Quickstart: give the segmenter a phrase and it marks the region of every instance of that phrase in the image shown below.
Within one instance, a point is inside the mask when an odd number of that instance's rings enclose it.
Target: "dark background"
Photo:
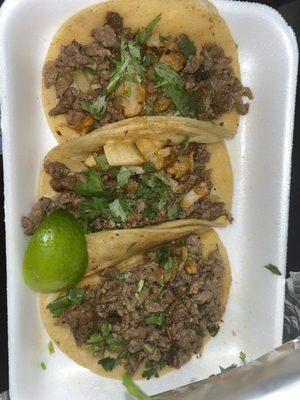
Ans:
[[[292,169],[291,188],[288,245],[287,266],[287,272],[292,271],[300,270],[299,252],[300,226],[300,131],[300,86],[298,83],[295,121]],[[6,277],[5,242],[4,214],[3,209],[3,188],[2,165],[2,155],[0,158],[0,205],[1,203],[0,212],[0,252],[1,256],[0,277],[0,393],[8,388],[8,364],[7,341],[7,321],[6,298]],[[291,1],[285,0],[279,0],[259,1],[256,2],[267,4],[277,9],[284,17],[295,32],[300,43],[300,0],[295,0]],[[4,0],[0,0],[1,5]]]

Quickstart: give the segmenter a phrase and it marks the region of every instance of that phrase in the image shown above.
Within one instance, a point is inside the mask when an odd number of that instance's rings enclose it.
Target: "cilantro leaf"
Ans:
[[[167,185],[171,184],[170,183],[168,178],[166,174],[162,171],[154,173],[154,176],[162,182]]]
[[[158,24],[161,19],[161,14],[159,14],[159,15],[152,19],[150,22],[143,30],[138,32],[135,38],[135,39],[137,43],[142,45],[146,43],[152,32],[155,26]]]
[[[145,364],[146,369],[144,370],[142,374],[142,378],[149,380],[152,376],[153,377],[159,378],[159,374],[156,369],[148,364],[147,367]]]
[[[120,281],[128,279],[132,274],[133,273],[129,271],[127,272],[120,273],[116,275],[116,279],[120,280]]]
[[[111,332],[112,328],[111,324],[109,324],[109,323],[105,321],[106,322],[102,323],[101,327],[101,331],[103,338],[107,338]]]
[[[95,69],[93,69],[93,68],[89,66],[85,66],[83,69],[83,71],[86,73],[90,73],[88,74],[94,75],[95,73]]]
[[[104,194],[105,188],[102,183],[101,178],[101,174],[94,169],[92,168],[88,169],[85,173],[87,177],[87,181],[85,182],[76,182],[74,189],[77,194],[83,196],[88,196]]]
[[[281,276],[279,275],[283,275],[282,274],[277,267],[272,264],[268,264],[268,265],[263,266],[274,274],[277,275]]]
[[[165,270],[169,270],[173,268],[174,268],[174,261],[171,255],[171,248],[167,246],[162,246],[156,249],[156,256],[160,265],[160,267],[164,269]]]
[[[180,216],[182,209],[179,204],[175,203],[172,204],[172,205],[168,207],[167,213],[169,221],[170,220],[174,220]]]
[[[112,371],[114,367],[115,367],[117,362],[116,358],[107,357],[98,361],[98,364],[102,366],[103,367],[105,371]]]
[[[172,69],[166,64],[162,63],[158,63],[154,65],[154,69],[156,74],[156,80],[158,84],[163,89],[164,95],[170,99],[176,107],[180,114],[187,117],[196,117],[198,113],[204,112],[204,105],[202,101],[197,101],[195,92],[187,92],[184,87],[184,83],[180,75]]]
[[[98,168],[103,170],[107,170],[109,169],[109,165],[107,160],[105,154],[100,154],[94,153],[93,156],[94,159],[97,164]]]
[[[46,370],[46,366],[45,362],[41,362],[40,365],[43,370]]]
[[[48,349],[50,354],[53,354],[55,351],[53,344],[52,340],[51,342],[50,340],[48,344]]]
[[[155,172],[156,170],[155,166],[153,162],[147,161],[149,162],[147,162],[142,165],[142,169],[146,172]]]
[[[151,398],[142,391],[134,382],[131,376],[127,374],[124,374],[122,378],[122,382],[123,384],[126,388],[128,392],[132,395],[138,400],[151,400]]]
[[[77,305],[81,304],[82,301],[84,296],[84,289],[82,288],[73,288],[69,289],[66,295],[59,298],[48,304],[46,308],[50,310],[54,317],[59,317],[72,305]]]
[[[80,103],[81,108],[89,113],[93,115],[94,119],[99,120],[102,118],[106,110],[107,104],[107,100],[105,95],[99,95],[95,101],[90,102],[86,100],[81,100]]]
[[[122,222],[126,222],[127,220],[127,216],[131,209],[133,202],[132,200],[123,198],[124,199],[121,198],[117,199],[109,205],[109,208],[111,212],[112,217],[118,222],[120,221]]]
[[[124,166],[122,166],[119,171],[119,172],[117,176],[117,186],[120,188],[124,187],[128,182],[130,177],[132,174],[130,170]]]
[[[165,315],[162,313],[153,313],[146,317],[145,322],[148,326],[149,325],[160,327],[164,325],[165,323]]]
[[[93,197],[91,199],[82,201],[79,205],[78,208],[79,208],[79,212],[87,219],[87,223],[91,222],[92,221],[102,214],[106,214],[109,218],[110,214],[109,205],[110,205],[111,199],[106,198],[102,197],[101,198]]]
[[[207,326],[207,329],[209,333],[212,337],[216,336],[219,331],[220,327],[217,325],[209,325],[211,326]]]
[[[186,34],[182,34],[179,38],[179,44],[180,50],[183,54],[185,58],[185,60],[188,60],[189,56],[192,55],[196,54],[196,49],[194,44],[189,38]]]
[[[219,366],[221,373],[223,373],[233,369],[237,367],[237,364],[232,364],[226,368],[224,368],[221,366]]]
[[[244,362],[246,361],[246,355],[242,350],[239,355],[239,357],[243,363]]]
[[[138,283],[136,290],[136,293],[140,293],[143,289],[145,285],[145,280],[143,279],[141,279]]]

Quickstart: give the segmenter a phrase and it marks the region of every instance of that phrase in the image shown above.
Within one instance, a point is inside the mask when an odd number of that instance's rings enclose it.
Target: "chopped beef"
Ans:
[[[58,76],[58,70],[54,61],[49,61],[44,65],[43,72],[44,81],[46,88],[50,88],[51,86],[55,84]]]
[[[182,110],[176,109],[179,103],[163,90],[163,85],[159,85],[154,70],[154,63],[163,62],[174,71],[183,82],[183,88],[176,94],[180,97],[192,93],[193,103],[199,103],[199,113],[197,106],[194,110],[191,104],[186,104],[189,109],[184,115],[204,120],[214,120],[224,113],[235,110],[241,115],[245,115],[249,110],[249,104],[243,102],[243,97],[253,98],[251,90],[244,87],[234,73],[231,58],[226,56],[223,49],[215,43],[207,43],[203,45],[201,51],[190,56],[187,60],[179,47],[180,37],[173,37],[166,41],[160,39],[157,43],[144,44],[136,43],[137,32],[132,31],[130,27],[124,27],[122,17],[116,12],[108,11],[106,15],[105,24],[94,29],[90,32],[90,42],[82,44],[74,40],[62,48],[56,60],[47,62],[44,67],[43,74],[46,88],[55,87],[58,104],[48,112],[50,116],[65,114],[69,125],[79,125],[85,117],[72,111],[86,113],[86,107],[82,110],[81,101],[85,100],[92,104],[100,95],[105,97],[109,104],[100,120],[90,107],[89,115],[95,118],[93,129],[125,118],[124,94],[120,90],[121,84],[125,76],[129,76],[129,80],[138,81],[141,88],[145,93],[145,98],[142,103],[142,107],[136,107],[137,115],[169,115]],[[81,92],[73,73],[80,70],[84,73],[90,84],[90,89]],[[110,80],[119,75],[121,63],[126,72],[118,82],[112,85],[106,90]],[[86,133],[84,127],[77,126],[77,132]]]
[[[113,47],[118,43],[118,39],[116,33],[113,28],[109,25],[104,25],[103,27],[97,28],[92,30],[91,34],[95,39],[98,43],[107,48],[109,48]]]
[[[88,231],[95,232],[107,229],[123,228],[124,229],[139,228],[163,223],[169,220],[169,207],[176,205],[180,209],[173,219],[199,219],[213,221],[224,215],[230,221],[231,217],[222,201],[213,192],[214,187],[211,178],[211,171],[205,167],[211,157],[205,145],[191,142],[187,144],[173,145],[167,143],[167,147],[170,151],[170,155],[165,160],[166,167],[161,172],[167,179],[171,179],[177,186],[173,189],[157,180],[155,175],[143,175],[139,171],[135,172],[129,177],[127,185],[121,188],[117,184],[117,177],[115,169],[109,169],[101,172],[101,181],[104,188],[112,195],[111,202],[119,198],[127,199],[131,203],[130,210],[123,221],[118,218],[113,218],[110,211],[102,207],[94,213],[87,213],[92,216],[88,221]],[[76,194],[75,187],[76,182],[87,182],[87,174],[72,171],[60,162],[47,162],[44,167],[46,173],[50,175],[50,186],[58,193],[53,200],[52,209],[63,208],[79,217],[79,221],[83,223],[83,227],[86,229],[87,220],[84,211],[80,210],[80,205],[83,200],[90,200],[93,194],[81,197]],[[169,172],[180,157],[188,158],[193,155],[193,170],[189,169],[176,179]],[[204,195],[187,208],[181,208],[180,204],[188,192],[199,185],[205,187]],[[149,178],[155,181],[158,186],[152,189],[145,184]],[[167,197],[163,206],[159,206],[162,195]],[[27,233],[33,229],[24,228]],[[141,190],[141,196],[135,196]]]
[[[51,178],[50,185],[55,191],[74,190],[75,183],[84,180],[83,174],[71,172],[69,168],[67,168],[64,164],[57,162],[51,162],[44,165],[45,172],[50,175],[52,179]]]
[[[66,69],[60,71],[58,75],[58,79],[56,81],[55,86],[56,94],[58,98],[61,98],[67,90],[72,85],[73,81],[73,72],[71,69],[67,68],[64,68]]]
[[[193,74],[199,69],[200,65],[200,59],[196,56],[190,56],[190,57],[187,62],[185,66],[183,71],[184,73]]]
[[[123,20],[121,16],[118,13],[114,12],[107,12],[106,19],[107,24],[111,26],[118,35],[119,35],[122,33],[123,27]]]
[[[65,68],[67,67],[73,69],[77,69],[88,64],[90,60],[89,59],[85,54],[84,47],[84,46],[79,43],[75,40],[74,39],[71,43],[63,47],[56,61],[56,64],[58,67]]]
[[[97,62],[99,63],[103,61],[106,57],[110,57],[111,55],[111,51],[99,43],[95,42],[87,45],[85,47],[86,54],[91,57],[93,57],[97,56]]]
[[[30,235],[32,235],[40,224],[49,213],[55,209],[54,203],[52,199],[44,197],[42,197],[33,207],[29,216],[27,217],[23,216],[21,220],[21,224],[25,234]]]
[[[195,73],[195,77],[197,84],[194,89],[199,97],[203,102],[205,109],[198,118],[203,119],[213,119],[226,112],[230,111],[234,108],[240,113],[245,114],[248,104],[243,105],[242,97],[245,96],[252,98],[252,94],[249,88],[244,88],[237,77],[235,77],[231,64],[231,58],[225,56],[224,50],[219,46],[215,44],[205,44],[200,53],[200,64]],[[188,77],[189,81],[192,78]]]
[[[225,272],[223,262],[218,249],[213,250],[207,257],[203,257],[200,237],[191,234],[188,238],[173,242],[164,247],[169,249],[174,265],[173,269],[166,271],[161,267],[157,250],[150,250],[144,256],[144,261],[131,269],[127,275],[114,268],[102,271],[100,284],[84,287],[85,293],[82,303],[66,310],[60,319],[61,324],[69,327],[78,345],[88,347],[100,358],[109,356],[128,355],[124,357],[119,356],[119,360],[128,374],[134,374],[141,364],[158,372],[166,365],[178,368],[190,360],[193,355],[198,353],[203,343],[203,337],[211,326],[218,324],[224,311],[221,298]],[[88,344],[90,337],[104,331],[104,324],[106,332],[105,340],[99,341],[96,348]],[[185,270],[185,266],[190,260],[196,265],[195,273],[189,275]],[[182,254],[185,247],[188,246],[188,260],[183,261]]]

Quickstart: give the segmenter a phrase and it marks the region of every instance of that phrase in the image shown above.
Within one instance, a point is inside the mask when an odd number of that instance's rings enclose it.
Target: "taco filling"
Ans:
[[[143,378],[159,377],[158,372],[167,366],[178,368],[190,360],[193,355],[199,353],[204,342],[204,336],[215,336],[219,329],[218,325],[224,312],[224,307],[222,297],[224,288],[225,268],[218,247],[204,257],[202,253],[202,244],[198,235],[193,234],[184,239],[174,241],[144,253],[141,261],[129,270],[122,270],[112,267],[102,271],[99,283],[69,290],[66,295],[51,302],[47,307],[57,320],[57,324],[68,327],[78,346],[92,352],[95,357],[95,361],[107,371],[111,371],[118,365],[122,365],[128,374],[133,375],[141,365]]]
[[[234,74],[231,64],[232,59],[226,56],[222,47],[215,43],[205,43],[198,54],[195,45],[183,31],[178,37],[160,35],[155,29],[159,23],[161,16],[155,17],[145,28],[135,32],[129,27],[124,27],[122,16],[115,12],[107,12],[105,24],[91,31],[88,44],[82,44],[74,40],[62,48],[57,58],[46,62],[43,72],[44,84],[47,89],[54,87],[58,101],[54,108],[50,110],[49,116],[65,115],[67,126],[81,134],[87,133],[102,125],[138,115],[176,115],[195,118],[202,120],[213,120],[222,114],[234,109],[241,115],[248,113],[249,103],[243,104],[242,96],[253,98],[250,89],[243,87],[239,79]]]
[[[205,144],[189,142],[187,135],[181,144],[174,145],[168,142],[164,144],[158,141],[149,139],[138,139],[135,145],[127,143],[108,143],[102,148],[102,152],[89,155],[85,161],[86,170],[79,172],[72,171],[65,165],[59,162],[45,162],[44,169],[50,178],[50,185],[56,194],[53,198],[43,197],[35,204],[30,215],[22,218],[22,225],[26,234],[32,234],[44,218],[55,209],[63,208],[74,215],[82,225],[86,232],[97,232],[105,229],[136,228],[159,224],[168,221],[182,219],[198,219],[213,221],[224,215],[230,222],[231,217],[225,206],[224,202],[218,197],[211,179],[213,171],[206,167],[210,159],[210,155]],[[135,160],[137,164],[126,165],[127,160]]]

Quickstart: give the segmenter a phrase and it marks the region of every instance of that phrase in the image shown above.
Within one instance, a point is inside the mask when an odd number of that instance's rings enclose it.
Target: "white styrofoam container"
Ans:
[[[239,360],[239,351],[245,351],[249,360],[257,357],[279,345],[282,339],[284,293],[284,278],[287,244],[288,210],[292,139],[298,51],[294,33],[275,10],[263,5],[219,0],[214,2],[228,23],[238,47],[243,84],[252,88],[255,97],[248,115],[242,118],[238,134],[233,140],[227,142],[234,172],[233,225],[218,232],[227,248],[232,268],[232,284],[230,297],[220,334],[209,342],[201,358],[193,358],[187,365],[160,378],[141,383],[142,387],[149,395],[184,385],[218,372],[219,365],[226,366]],[[77,365],[57,349],[54,355],[49,355],[47,348],[48,338],[41,324],[38,312],[36,294],[25,286],[22,276],[22,259],[27,240],[20,227],[20,216],[28,213],[34,201],[38,174],[43,156],[55,143],[46,122],[41,105],[41,72],[44,58],[51,39],[60,25],[77,11],[98,1],[92,0],[7,0],[1,10],[0,31],[2,126],[3,134],[8,291],[8,306],[10,393],[12,400],[27,400],[124,399],[125,392],[120,382],[100,377]],[[270,262],[278,266],[283,275],[279,278],[262,267]],[[41,361],[46,362],[47,370],[43,371],[40,366]]]

